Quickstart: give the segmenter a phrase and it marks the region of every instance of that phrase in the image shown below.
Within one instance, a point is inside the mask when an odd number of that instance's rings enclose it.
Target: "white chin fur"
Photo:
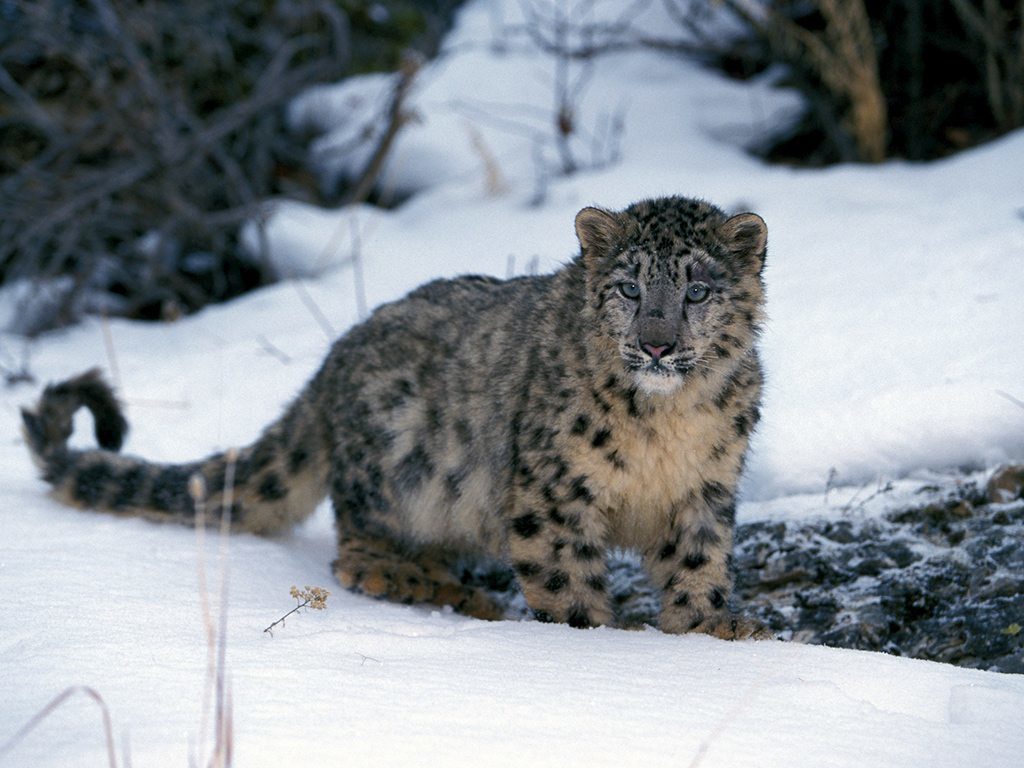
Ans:
[[[641,371],[635,374],[635,380],[639,390],[647,395],[667,395],[676,391],[682,385],[682,377],[674,374],[660,373],[648,371]]]

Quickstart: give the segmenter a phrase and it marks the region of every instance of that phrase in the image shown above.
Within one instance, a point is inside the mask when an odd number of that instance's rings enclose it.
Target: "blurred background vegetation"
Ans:
[[[434,55],[462,0],[142,0],[0,0],[0,284],[30,286],[33,292],[14,329],[30,335],[74,320],[87,311],[143,318],[172,318],[269,282],[275,275],[239,245],[239,225],[253,218],[261,201],[284,194],[324,203],[308,166],[304,137],[290,135],[284,118],[288,101],[308,86],[366,72],[402,70],[398,85],[406,90],[419,59]],[[543,53],[570,62],[636,46],[694,58],[737,78],[750,78],[774,67],[781,87],[797,88],[806,104],[801,118],[749,149],[770,161],[804,165],[942,157],[1024,126],[1024,0],[638,0],[621,6],[637,13],[660,3],[678,25],[655,40],[632,29],[628,13],[602,32],[602,44],[572,48],[569,36],[539,28],[553,19],[568,25],[588,1],[519,0]],[[392,128],[374,156],[377,169],[403,122],[394,108]],[[372,178],[363,177],[338,199],[369,198]],[[729,14],[740,32],[723,39],[715,14]],[[552,118],[561,132],[573,131],[570,104]]]
[[[83,312],[106,312],[140,318],[172,318],[266,283],[275,276],[238,243],[239,224],[255,216],[257,203],[272,196],[317,191],[306,169],[303,143],[288,133],[284,108],[305,87],[355,74],[395,69],[409,49],[433,55],[452,18],[458,0],[153,0],[0,0],[0,282],[29,279],[46,294],[19,316],[21,332],[33,333],[74,320]]]
[[[806,165],[824,165],[837,162],[877,162],[893,157],[917,160],[940,158],[1024,126],[1024,3],[1019,0],[773,0],[764,3],[720,0],[743,24],[748,34],[720,51],[719,65],[738,76],[749,76],[776,64],[784,66],[783,84],[796,88],[805,96],[806,110],[800,121],[767,140],[758,150],[770,160]]]

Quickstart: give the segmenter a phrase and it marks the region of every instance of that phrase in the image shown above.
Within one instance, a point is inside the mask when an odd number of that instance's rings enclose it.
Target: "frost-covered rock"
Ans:
[[[874,517],[849,516],[839,520],[823,519],[804,522],[752,523],[738,528],[736,549],[737,601],[771,625],[784,638],[841,647],[883,651],[894,654],[1007,672],[1024,672],[1024,637],[1019,622],[1024,613],[1024,500],[1018,498],[1008,503],[992,503],[975,485],[969,483],[943,500]]]

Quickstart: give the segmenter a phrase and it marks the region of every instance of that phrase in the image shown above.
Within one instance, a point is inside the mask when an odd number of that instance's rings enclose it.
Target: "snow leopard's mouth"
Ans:
[[[670,367],[661,361],[653,360],[641,368],[641,370],[650,373],[669,376],[677,374],[677,372],[674,367]]]
[[[695,360],[678,356],[656,359],[636,354],[623,354],[624,360],[627,369],[634,375],[644,373],[658,376],[677,377],[685,375],[695,367]]]
[[[639,390],[648,394],[670,394],[680,387],[686,379],[688,374],[694,367],[694,362],[680,357],[663,358],[659,360],[634,358],[626,359],[626,366],[629,371]]]

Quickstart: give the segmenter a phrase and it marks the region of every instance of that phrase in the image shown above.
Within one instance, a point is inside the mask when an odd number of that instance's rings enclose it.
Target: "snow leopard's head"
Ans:
[[[619,213],[588,206],[576,216],[576,230],[582,249],[582,259],[587,275],[588,305],[596,314],[603,333],[615,341],[623,365],[639,390],[652,395],[673,393],[691,375],[708,376],[732,367],[731,361],[740,359],[753,347],[763,315],[764,291],[761,276],[765,257],[767,229],[763,219],[750,212],[730,217],[706,202],[676,196],[637,202]]]

